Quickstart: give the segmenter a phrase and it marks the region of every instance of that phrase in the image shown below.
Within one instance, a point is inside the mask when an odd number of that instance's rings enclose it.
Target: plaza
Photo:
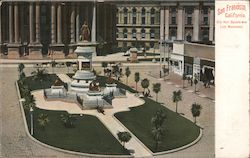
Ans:
[[[0,63],[1,77],[1,91],[8,89],[8,93],[1,92],[2,116],[1,129],[2,146],[1,154],[5,157],[129,157],[181,157],[185,158],[214,157],[214,105],[215,101],[214,88],[215,55],[214,50],[214,5],[211,1],[197,2],[185,0],[172,2],[144,2],[95,1],[55,2],[2,2],[0,8],[0,50],[1,55]],[[13,115],[13,119],[7,118]]]

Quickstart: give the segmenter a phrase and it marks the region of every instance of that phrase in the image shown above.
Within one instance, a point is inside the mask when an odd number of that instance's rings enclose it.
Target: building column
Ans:
[[[38,3],[36,3],[36,17],[35,21],[36,29],[36,43],[40,44],[41,43],[40,38],[40,4]],[[33,18],[32,21],[33,23]]]
[[[29,39],[30,37],[29,41],[30,41],[28,46],[29,48],[29,54],[28,58],[31,59],[42,59],[42,46],[40,40],[40,4],[38,3],[35,4],[35,13],[34,10],[34,3],[31,2],[29,5]],[[35,28],[34,25],[34,14],[35,16]],[[34,28],[35,30],[35,40],[34,37]]]
[[[70,22],[70,43],[73,44],[75,43],[75,6],[73,3],[71,6]]]
[[[56,43],[56,9],[55,11],[56,7],[55,9],[55,3],[52,3],[51,6],[51,43],[52,45]]]
[[[80,28],[79,17],[79,4],[75,7],[77,7],[76,10],[76,41],[78,44],[79,40],[79,34],[80,36],[79,32],[80,30],[79,26]]]
[[[177,20],[177,40],[183,40],[184,27],[183,18],[184,20],[183,15],[183,7],[178,7]]]
[[[62,11],[61,4],[58,4],[57,9],[57,42],[58,44],[62,44]]]
[[[165,12],[164,8],[161,8],[160,13],[160,40],[163,40],[164,38],[164,24],[165,16]]]
[[[214,41],[214,8],[212,8],[214,7],[210,8],[209,19],[209,41]]]
[[[165,10],[165,40],[169,40],[169,16],[170,18],[169,13],[169,7],[166,7]]]
[[[146,22],[145,21],[146,25],[150,25],[150,8],[148,6],[146,9],[145,7],[146,13],[145,17],[146,16],[145,18]]]
[[[14,5],[14,13],[13,10],[13,4],[11,3],[9,3],[9,44],[7,45],[8,51],[8,58],[13,59],[18,59],[20,56],[20,46],[22,46],[18,43],[20,42],[19,37],[19,25],[18,10],[18,6],[16,2]],[[13,36],[14,34],[15,38],[13,40]],[[14,29],[13,27],[14,25]]]
[[[91,37],[91,42],[96,42],[96,4],[94,1],[93,8],[93,13],[92,22]]]
[[[19,16],[18,18],[19,13],[18,8],[19,10],[17,3],[15,3],[14,8],[14,21],[15,25],[14,23],[15,33],[15,43],[19,43],[20,41],[20,40],[19,37],[20,39],[19,32]]]
[[[33,43],[34,43],[34,31],[33,28],[34,30],[33,22],[34,16],[33,18],[34,13],[33,8],[33,3],[32,1],[29,5],[29,38],[30,44]]]
[[[200,30],[199,32],[200,28],[200,24],[199,26],[200,22],[200,17],[199,19],[200,15],[200,8],[199,7],[195,7],[194,12],[193,28],[193,41],[199,41],[199,34]]]

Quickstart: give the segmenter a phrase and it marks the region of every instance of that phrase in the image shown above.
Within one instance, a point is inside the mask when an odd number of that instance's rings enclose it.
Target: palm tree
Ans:
[[[184,86],[186,78],[186,74],[183,74],[182,78],[183,88],[185,88],[185,84]]]
[[[130,133],[125,131],[123,132],[118,132],[117,135],[119,140],[123,143],[123,147],[125,148],[125,143],[129,142],[129,141],[131,138],[132,137]]]
[[[176,102],[176,114],[177,112],[178,106],[178,102],[182,100],[182,94],[181,90],[177,90],[179,91],[174,91],[173,93],[172,100],[175,104]]]
[[[156,103],[158,100],[158,94],[161,90],[161,84],[160,83],[157,83],[153,84],[153,90],[156,94]]]
[[[157,110],[155,115],[153,116],[151,120],[151,124],[156,128],[162,127],[165,120],[166,120],[166,116],[167,117],[165,112],[161,109]]]
[[[48,76],[46,75],[48,75],[46,70],[44,69],[40,69],[38,68],[37,70],[32,72],[31,74],[33,75],[33,80],[39,80],[41,82],[47,79]]]
[[[134,79],[136,83],[136,92],[137,90],[137,85],[140,80],[140,73],[138,72],[135,73],[135,78]]]
[[[196,125],[196,117],[199,117],[201,112],[202,107],[201,106],[201,105],[197,103],[193,103],[192,106],[191,111],[194,118],[194,122]]]
[[[127,86],[128,84],[128,77],[130,76],[131,72],[129,68],[130,67],[126,67],[125,72],[126,78],[127,76],[126,81]]]
[[[155,141],[155,150],[157,151],[159,146],[159,142],[160,143],[162,139],[164,134],[164,130],[163,127],[156,128],[154,127],[153,126],[152,131],[153,138]]]
[[[103,72],[104,70],[104,76],[105,74],[105,69],[107,68],[108,64],[107,62],[102,62]]]
[[[61,117],[61,121],[64,123],[65,127],[70,128],[74,127],[74,122],[76,121],[76,117],[74,115],[68,114],[61,114],[60,117]]]
[[[196,94],[197,90],[196,88],[198,83],[198,81],[195,77],[194,81],[195,87],[195,92]]]
[[[145,97],[145,89],[149,89],[148,88],[150,84],[148,79],[146,78],[141,81],[141,85],[144,90],[143,93]],[[148,95],[149,95],[149,94],[148,93]]]
[[[24,68],[25,68],[25,65],[22,63],[21,62],[18,66],[18,71],[20,75],[22,73]]]
[[[69,67],[70,67],[72,63],[71,62],[67,62],[65,63],[67,67],[67,73],[69,73]]]
[[[41,126],[44,131],[46,125],[48,124],[49,120],[48,115],[46,114],[40,113],[42,114],[39,114],[38,120],[37,120],[39,125]]]
[[[161,109],[157,110],[156,114],[152,117],[151,122],[152,126],[153,125],[152,129],[151,133],[152,131],[153,139],[154,139],[156,144],[155,149],[156,150],[158,150],[159,144],[162,139],[164,135],[164,129],[163,124],[166,119],[166,117],[167,117],[165,112]]]

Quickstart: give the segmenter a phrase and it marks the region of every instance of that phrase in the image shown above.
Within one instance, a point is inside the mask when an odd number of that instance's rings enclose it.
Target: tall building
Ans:
[[[168,1],[147,1],[143,3],[137,1],[132,3],[133,2],[125,2],[121,4],[117,4],[117,25],[116,23],[117,31],[117,37],[118,47],[131,46],[139,45],[139,47],[144,47],[157,48],[160,40],[167,40],[171,42],[175,40],[185,40],[191,42],[197,42],[214,43],[214,1],[208,0],[202,0],[198,1],[190,0],[170,0]]]
[[[101,53],[100,48],[104,46],[109,54],[114,46],[121,47],[132,46],[158,48],[158,44],[160,40],[184,40],[196,42],[202,42],[207,41],[214,42],[214,0],[198,0],[200,1],[188,0],[131,0],[124,1],[118,0],[85,0],[45,1],[25,0],[21,1],[3,0],[0,6],[0,53],[5,54],[0,57],[17,58],[23,57],[30,59],[37,59],[48,56],[54,58],[61,58],[68,57],[75,49],[79,41],[81,27],[86,20],[91,33],[90,37],[90,41],[96,44],[97,53]]]

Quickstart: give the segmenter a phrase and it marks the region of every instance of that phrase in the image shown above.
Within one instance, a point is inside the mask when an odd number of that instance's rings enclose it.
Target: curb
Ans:
[[[26,118],[23,107],[22,102],[21,100],[20,102],[21,97],[20,95],[19,86],[17,82],[17,80],[15,83],[18,95],[19,103],[21,111],[22,114],[25,127],[25,131],[27,135],[30,139],[36,143],[38,143],[38,144],[53,150],[66,153],[67,154],[72,154],[81,156],[85,156],[89,157],[98,158],[102,157],[105,158],[131,158],[134,156],[126,155],[107,155],[91,154],[85,153],[72,151],[59,148],[55,147],[52,146],[44,143],[36,139],[32,136],[31,136],[27,125]]]

